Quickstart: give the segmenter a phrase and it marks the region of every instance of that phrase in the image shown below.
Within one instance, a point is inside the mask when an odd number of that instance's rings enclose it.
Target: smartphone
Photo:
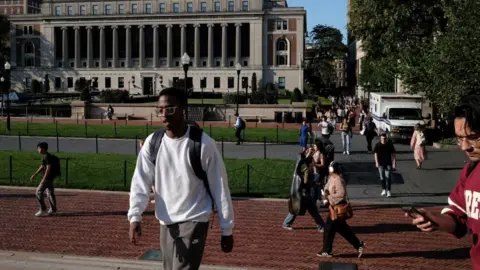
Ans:
[[[414,207],[402,207],[402,210],[408,214],[411,218],[416,218],[420,216],[423,216],[421,212],[417,209]]]

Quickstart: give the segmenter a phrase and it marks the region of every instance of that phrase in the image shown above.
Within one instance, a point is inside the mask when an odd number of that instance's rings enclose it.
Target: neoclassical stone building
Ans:
[[[206,91],[236,91],[237,83],[236,63],[241,63],[241,78],[247,77],[251,88],[252,74],[256,73],[258,87],[268,83],[276,83],[280,89],[303,88],[303,71],[301,67],[306,29],[306,11],[300,7],[288,7],[286,0],[140,0],[121,1],[93,0],[87,2],[76,0],[51,0],[42,2],[40,14],[15,16],[11,21],[14,28],[12,32],[12,65],[12,87],[21,90],[28,89],[33,78],[41,81],[47,74],[52,88],[59,91],[72,91],[76,80],[81,77],[94,79],[98,84],[98,89],[124,89],[133,94],[157,94],[162,88],[170,86],[177,80],[184,77],[181,56],[187,53],[191,58],[187,81],[198,91],[202,88]],[[206,78],[206,85],[201,85],[201,78]]]

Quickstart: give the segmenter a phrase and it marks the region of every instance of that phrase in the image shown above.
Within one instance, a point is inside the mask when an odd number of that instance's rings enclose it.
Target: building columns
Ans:
[[[116,26],[112,26],[112,38],[113,36],[112,45],[112,66],[113,68],[117,68],[118,66],[118,27]]]
[[[158,27],[160,26],[156,25],[153,25],[153,59],[153,68],[158,67],[159,55],[159,46]]]
[[[79,68],[81,67],[80,54],[80,28],[79,26],[75,26],[74,28],[75,34],[75,68]]]
[[[195,24],[194,27],[194,58],[193,67],[199,67],[200,59],[200,24]]]
[[[226,67],[227,65],[227,28],[228,24],[224,24],[221,24],[222,30],[222,49],[221,53],[222,57],[222,61],[221,65],[222,67]]]
[[[139,32],[139,68],[144,68],[145,51],[144,34],[144,25],[140,25],[138,26]]]
[[[170,25],[166,25],[167,31],[167,67],[172,67],[172,29],[173,25],[169,24]]]
[[[186,29],[187,25],[183,24],[181,26],[180,24],[181,34],[181,57],[186,51]]]
[[[100,36],[100,57],[99,66],[100,68],[104,68],[106,67],[105,64],[105,27],[103,26],[99,26]]]
[[[130,24],[125,26],[126,30],[126,41],[125,39],[126,45],[126,52],[125,63],[125,67],[127,68],[131,67],[131,28]]]
[[[236,25],[235,23],[236,31],[236,44],[235,53],[235,64],[240,63],[241,59],[241,23],[237,23]]]
[[[91,25],[86,27],[87,31],[87,68],[93,68],[93,60],[92,62],[93,56],[93,46],[92,33],[92,29]]]
[[[207,66],[209,67],[213,67],[214,66],[213,61],[213,32],[214,24],[209,24],[207,25],[208,29],[208,62]]]
[[[67,68],[69,67],[68,62],[68,34],[67,36],[68,31],[68,27],[62,27],[62,52],[63,68]]]

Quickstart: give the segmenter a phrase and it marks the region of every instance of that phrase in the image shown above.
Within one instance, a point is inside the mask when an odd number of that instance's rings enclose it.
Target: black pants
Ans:
[[[46,179],[44,183],[39,185],[36,191],[36,196],[40,206],[41,210],[45,211],[47,207],[44,201],[44,194],[46,190],[47,192],[47,196],[49,200],[50,206],[50,208],[54,211],[58,210],[57,209],[56,204],[56,200],[54,188],[54,179]]]
[[[235,136],[237,139],[237,144],[240,144],[243,140],[241,134],[243,129],[237,128],[235,131]]]
[[[366,135],[365,138],[366,136],[367,145],[367,149],[368,151],[372,151],[372,143],[374,136],[375,135]]]
[[[351,227],[347,224],[345,220],[338,220],[332,221],[330,214],[327,218],[325,228],[324,227],[323,252],[332,253],[334,239],[337,232],[346,240],[356,249],[360,248],[361,244],[360,240],[356,236],[351,229]]]

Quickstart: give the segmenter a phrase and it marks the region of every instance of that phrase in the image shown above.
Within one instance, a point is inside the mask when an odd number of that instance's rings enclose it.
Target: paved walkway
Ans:
[[[295,231],[288,231],[281,228],[281,224],[287,212],[287,203],[281,200],[235,200],[234,204],[235,214],[235,246],[232,254],[223,254],[219,247],[220,233],[215,219],[214,227],[209,233],[203,262],[208,265],[225,265],[239,267],[277,269],[317,269],[320,261],[352,262],[358,264],[360,270],[397,269],[471,269],[468,251],[471,241],[469,237],[458,241],[445,233],[437,232],[428,234],[417,231],[404,216],[399,206],[392,205],[370,206],[353,202],[355,207],[355,216],[349,222],[358,237],[366,242],[367,248],[363,258],[358,260],[352,247],[343,239],[337,236],[334,246],[334,254],[338,257],[330,259],[320,258],[314,256],[322,247],[322,233],[316,231],[309,216],[299,217],[294,225]],[[124,194],[93,192],[58,192],[59,214],[53,217],[37,218],[33,215],[38,207],[32,190],[8,188],[0,190],[0,208],[2,212],[0,219],[0,250],[52,253],[67,255],[96,256],[125,259],[138,259],[147,249],[159,249],[159,226],[153,215],[152,204],[148,207],[143,224],[143,235],[138,245],[133,245],[128,242],[128,225],[125,212],[128,208],[128,197]],[[327,217],[324,211],[321,216]]]

